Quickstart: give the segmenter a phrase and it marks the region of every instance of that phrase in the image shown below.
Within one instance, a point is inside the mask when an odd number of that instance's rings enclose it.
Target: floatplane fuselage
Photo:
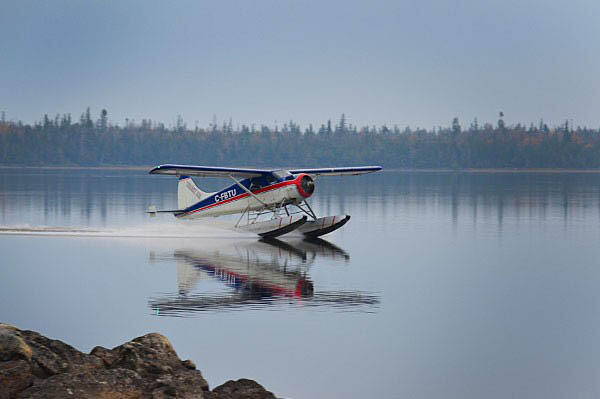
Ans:
[[[171,213],[178,219],[194,219],[235,214],[241,214],[235,227],[240,230],[255,233],[264,237],[273,237],[297,230],[305,235],[314,237],[326,234],[341,227],[350,219],[350,215],[337,215],[318,218],[306,200],[314,193],[316,177],[322,175],[355,175],[379,171],[381,167],[373,166],[346,168],[338,168],[279,170],[247,169],[166,164],[158,166],[150,171],[151,174],[162,174],[178,176],[178,210],[157,210],[152,206],[148,212],[152,215],[163,212]],[[219,191],[213,192],[204,192],[196,185],[190,176],[215,177],[225,177],[232,180],[233,184]],[[259,220],[264,215],[271,215],[270,220]]]

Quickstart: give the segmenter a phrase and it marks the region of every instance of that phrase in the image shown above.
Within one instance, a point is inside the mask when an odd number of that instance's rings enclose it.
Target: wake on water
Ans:
[[[21,225],[0,225],[0,235],[57,236],[90,237],[113,237],[162,238],[227,238],[256,237],[256,235],[235,231],[233,222],[225,221],[205,221],[193,223],[176,222],[174,223],[146,223],[138,225],[126,226],[87,227],[75,226],[43,226]]]

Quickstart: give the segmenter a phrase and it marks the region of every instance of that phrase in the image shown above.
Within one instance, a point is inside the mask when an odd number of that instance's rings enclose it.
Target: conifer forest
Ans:
[[[359,127],[348,123],[345,115],[319,124],[302,127],[292,121],[276,126],[233,126],[233,122],[213,123],[207,128],[189,128],[180,116],[171,127],[149,120],[138,122],[127,120],[121,125],[110,122],[105,109],[93,117],[89,108],[74,121],[70,114],[43,117],[41,121],[31,124],[6,120],[3,113],[0,122],[0,165],[57,166],[109,166],[152,165],[164,163],[211,165],[262,166],[337,166],[367,164],[375,164],[390,168],[441,169],[492,168],[552,168],[591,169],[600,167],[600,130],[583,127],[575,127],[568,121],[561,125],[549,127],[544,123],[506,125],[500,112],[498,121],[480,124],[476,119],[466,124],[455,117],[447,127],[428,129],[392,126],[369,126]]]

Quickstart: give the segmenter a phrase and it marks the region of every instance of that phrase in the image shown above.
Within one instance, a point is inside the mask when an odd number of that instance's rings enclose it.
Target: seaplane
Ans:
[[[150,174],[178,176],[178,210],[157,210],[155,206],[150,206],[147,212],[153,217],[158,213],[170,213],[179,219],[196,219],[236,214],[241,214],[233,229],[256,234],[262,237],[275,237],[295,231],[307,237],[318,237],[338,229],[350,220],[350,215],[317,216],[307,201],[314,194],[317,178],[321,176],[335,176],[358,175],[380,171],[383,167],[375,166],[343,167],[308,169],[257,169],[167,164],[162,164],[150,170]],[[203,192],[193,181],[192,176],[210,178],[229,178],[234,184],[215,192]]]

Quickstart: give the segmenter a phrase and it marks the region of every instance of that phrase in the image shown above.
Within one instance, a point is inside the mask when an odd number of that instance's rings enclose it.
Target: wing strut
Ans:
[[[309,210],[311,214],[311,215],[315,220],[317,219],[316,215],[312,209],[309,204],[306,200],[305,198],[304,202]]]
[[[238,185],[251,196],[257,200],[260,203],[267,209],[271,210],[266,203],[261,200],[253,193],[247,188],[243,185],[231,175],[227,176],[232,180]],[[276,212],[272,210],[273,211],[276,216],[277,214]]]

